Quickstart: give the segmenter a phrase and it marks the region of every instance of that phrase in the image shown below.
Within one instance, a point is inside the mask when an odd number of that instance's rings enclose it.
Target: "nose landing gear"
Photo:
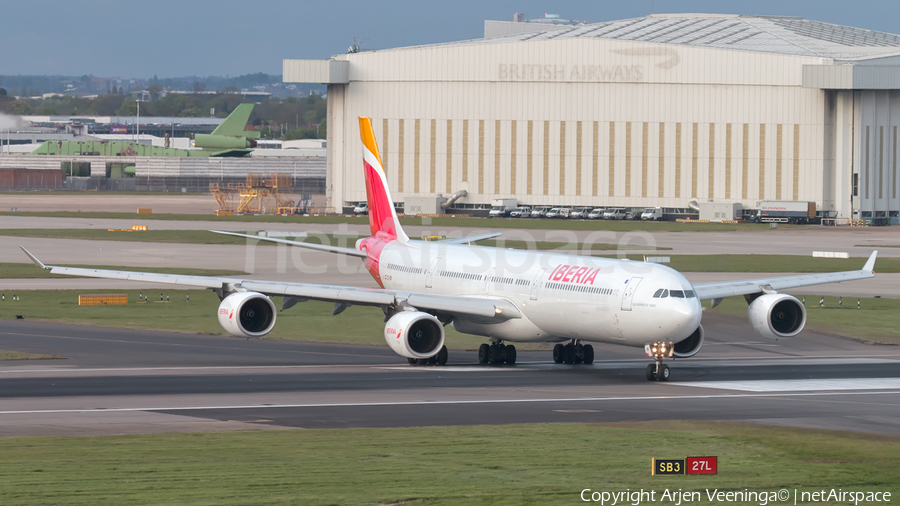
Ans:
[[[670,342],[656,342],[644,346],[647,356],[654,359],[654,363],[647,366],[646,374],[648,381],[669,381],[670,373],[669,367],[662,362],[666,358],[672,358],[674,351],[674,345]]]
[[[561,343],[555,345],[553,349],[553,359],[555,363],[577,364],[579,363],[592,364],[594,357],[594,352],[593,348],[590,344],[584,345],[577,342],[577,340],[573,340],[569,343],[564,345]]]

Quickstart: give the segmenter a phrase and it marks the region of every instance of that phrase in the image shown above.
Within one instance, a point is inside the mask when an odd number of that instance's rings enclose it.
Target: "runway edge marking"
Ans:
[[[239,409],[264,409],[350,407],[409,406],[458,405],[467,404],[526,403],[598,402],[625,401],[707,399],[754,398],[801,397],[846,396],[857,395],[900,395],[900,390],[896,391],[817,392],[752,394],[688,395],[625,397],[569,398],[511,399],[432,401],[373,402],[357,403],[331,403],[285,404],[205,406],[148,407],[130,408],[100,408],[41,410],[22,410],[0,411],[0,415],[58,413],[99,413],[132,412],[197,411]]]

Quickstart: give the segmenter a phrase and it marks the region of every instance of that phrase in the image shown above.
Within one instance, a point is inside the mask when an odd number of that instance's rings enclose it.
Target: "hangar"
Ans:
[[[396,202],[466,190],[465,207],[485,207],[494,199],[515,198],[524,205],[663,207],[673,211],[687,209],[691,200],[740,202],[745,209],[755,209],[762,200],[815,201],[821,211],[848,218],[900,215],[897,170],[897,127],[900,123],[900,36],[792,17],[701,14],[661,14],[632,19],[571,25],[486,20],[484,39],[340,54],[326,60],[283,60],[284,82],[328,84],[327,197],[334,210],[365,199],[357,116],[372,116]]]

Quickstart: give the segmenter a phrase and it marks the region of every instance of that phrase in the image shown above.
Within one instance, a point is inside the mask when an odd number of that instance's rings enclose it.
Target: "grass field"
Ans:
[[[8,236],[24,238],[48,238],[140,242],[167,243],[245,245],[248,241],[243,238],[212,233],[207,231],[189,230],[173,230],[123,231],[109,231],[105,229],[0,229],[0,236]],[[267,246],[272,243],[259,243]]]
[[[156,191],[152,192],[144,191],[139,192],[131,191],[108,190],[98,191],[94,190],[78,191],[65,190],[61,191],[47,190],[8,190],[6,191],[0,191],[0,195],[35,196],[62,196],[73,195],[82,196],[86,194],[93,195],[99,198],[108,195],[145,196],[171,196],[175,197],[182,196],[199,196],[204,195],[209,196],[209,193],[189,192],[166,192]]]
[[[683,272],[785,272],[802,273],[825,272],[860,269],[865,264],[866,258],[837,259],[833,258],[818,258],[796,255],[669,255],[671,260],[670,267]],[[185,231],[175,230],[132,232],[111,232],[100,229],[0,229],[0,236],[147,242],[240,245],[247,245],[247,239],[203,231]],[[524,241],[491,239],[479,242],[482,246],[499,246],[519,249],[533,246],[538,250],[566,249],[587,252],[583,244],[545,241],[537,241],[531,244]],[[302,241],[352,247],[357,235],[313,234]],[[900,259],[882,258],[877,261],[876,271],[882,273],[900,273]],[[618,245],[607,243],[593,243],[589,252],[609,256],[605,252],[617,250]],[[630,250],[667,251],[672,248],[652,248],[641,245],[628,245]],[[626,255],[630,260],[643,260],[643,255]],[[257,244],[271,246],[275,244],[261,241]]]
[[[99,326],[223,335],[215,315],[219,300],[212,292],[200,290],[193,291],[156,289],[149,292],[151,303],[138,303],[139,290],[48,290],[16,291],[21,300],[0,302],[0,318],[14,319],[15,314],[24,314],[26,319]],[[377,307],[353,306],[337,316],[332,316],[333,304],[309,300],[278,314],[275,329],[266,337],[273,339],[352,344],[383,345],[383,314]],[[896,329],[900,320],[900,299],[861,299],[862,310],[856,310],[856,299],[844,299],[845,309],[837,309],[837,298],[826,297],[826,309],[817,308],[819,297],[807,297],[808,329],[875,343],[900,344]],[[121,306],[77,306],[77,296],[82,293],[128,293],[130,304]],[[457,333],[447,326],[447,348],[454,349],[476,349],[485,339]],[[742,296],[727,299],[713,311],[745,316],[747,305]],[[548,349],[549,345],[516,344],[521,349]],[[170,297],[170,303],[159,303],[161,293]],[[280,307],[281,299],[275,298],[276,307]],[[191,299],[190,303],[186,302],[188,292]]]
[[[0,350],[0,361],[34,360],[49,359],[63,359],[64,357],[57,356],[23,352]]]
[[[535,504],[579,504],[582,489],[597,491],[654,490],[658,501],[663,490],[699,491],[706,505],[706,489],[731,491],[828,490],[891,492],[894,501],[900,489],[900,441],[898,437],[724,423],[666,421],[663,429],[659,423],[616,424],[542,424],[495,426],[431,427],[400,429],[344,429],[194,433],[125,436],[9,437],[0,439],[0,502],[5,505],[42,504],[430,504],[505,505]],[[718,476],[650,476],[650,457],[679,458],[689,455],[717,455]],[[762,504],[753,500],[734,504]]]
[[[744,223],[738,224],[655,222],[590,220],[523,219],[502,218],[498,219],[466,217],[448,218],[410,218],[401,218],[401,223],[408,226],[421,225],[454,228],[480,228],[501,229],[506,228],[525,229],[576,230],[607,230],[618,231],[641,230],[653,232],[684,231],[763,231],[771,229],[769,224],[758,224]],[[0,216],[23,216],[69,218],[190,221],[266,223],[355,224],[368,224],[368,217],[324,216],[283,216],[267,215],[245,216],[216,216],[212,214],[147,214],[99,212],[0,212]],[[779,228],[804,229],[810,226],[779,225]]]
[[[0,236],[69,239],[192,244],[247,245],[248,239],[205,231],[185,230],[153,230],[137,232],[110,231],[103,229],[0,229]],[[584,249],[583,244],[547,241],[535,241],[529,244],[525,241],[513,240],[491,240],[479,241],[479,245],[522,249],[530,247],[539,250],[566,249]],[[352,247],[357,239],[364,236],[355,234],[311,233],[305,238],[298,239],[304,242]],[[593,243],[589,249],[593,252],[618,250],[618,245],[610,243]],[[656,248],[640,245],[628,245],[631,250],[669,250],[672,248]],[[260,245],[271,246],[275,243],[260,241]]]
[[[843,298],[843,307],[839,307],[839,297],[824,297],[825,303],[824,307],[819,306],[820,296],[805,296],[807,312],[807,322],[806,329],[823,333],[851,338],[864,342],[884,344],[900,345],[900,299],[866,298],[860,299],[860,309],[857,309],[857,298]],[[743,297],[731,297],[725,299],[722,304],[711,311],[737,315],[746,315],[748,306]]]
[[[187,274],[205,276],[242,276],[246,273],[239,271],[209,269],[177,268],[134,267],[122,266],[88,265],[72,265],[64,264],[60,266],[115,270],[137,270],[145,272],[154,272],[176,274]],[[22,279],[45,278],[72,278],[72,276],[55,274],[50,274],[48,270],[41,269],[32,263],[0,263],[0,279]]]

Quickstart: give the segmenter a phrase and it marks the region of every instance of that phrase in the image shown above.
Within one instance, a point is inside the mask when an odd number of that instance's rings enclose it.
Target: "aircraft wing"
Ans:
[[[779,277],[737,281],[698,284],[694,285],[694,291],[700,300],[719,299],[730,296],[754,294],[770,290],[776,291],[799,287],[864,279],[874,277],[874,266],[878,251],[874,251],[864,266],[861,270],[811,274],[795,276]]]
[[[228,277],[198,276],[66,267],[45,265],[25,248],[19,246],[35,264],[51,273],[84,277],[151,282],[204,288],[229,292],[242,290],[258,292],[270,296],[291,297],[300,300],[316,300],[357,305],[365,305],[386,307],[407,304],[420,309],[457,316],[488,318],[495,322],[522,317],[521,313],[511,302],[501,298],[454,296],[381,289],[319,284],[259,280]]]

